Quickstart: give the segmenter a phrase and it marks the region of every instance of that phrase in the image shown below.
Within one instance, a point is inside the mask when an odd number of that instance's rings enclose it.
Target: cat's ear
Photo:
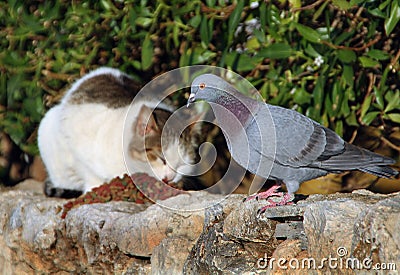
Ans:
[[[136,129],[135,130],[138,135],[143,136],[151,136],[156,134],[159,130],[159,128],[157,124],[154,116],[151,109],[145,105],[142,105],[142,106],[139,112],[136,125]]]

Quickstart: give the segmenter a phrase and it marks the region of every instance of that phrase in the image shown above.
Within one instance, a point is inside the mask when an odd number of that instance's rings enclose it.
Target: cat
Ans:
[[[46,196],[67,197],[75,197],[128,172],[124,160],[124,153],[131,173],[144,172],[167,183],[179,181],[182,177],[182,173],[190,173],[191,166],[186,164],[193,164],[197,157],[197,138],[199,134],[199,128],[193,123],[181,133],[173,128],[167,129],[163,136],[166,140],[166,146],[161,147],[161,133],[167,120],[176,109],[170,104],[160,102],[153,98],[140,98],[131,106],[130,117],[126,115],[132,101],[138,93],[140,86],[128,75],[117,69],[102,67],[91,72],[74,83],[62,99],[60,104],[53,107],[46,113],[39,126],[38,135],[38,145],[40,153],[48,173],[48,179],[45,183],[45,192]],[[126,116],[129,121],[128,141],[123,149],[123,131]],[[181,158],[177,158],[177,152],[181,154]],[[177,117],[183,121],[183,117]]]

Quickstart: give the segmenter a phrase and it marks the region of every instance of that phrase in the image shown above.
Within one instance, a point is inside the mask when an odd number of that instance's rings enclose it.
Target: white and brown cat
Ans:
[[[73,197],[83,192],[87,192],[117,176],[121,176],[128,172],[125,164],[124,155],[129,159],[129,172],[145,172],[165,182],[179,181],[182,175],[176,171],[190,173],[191,165],[196,159],[196,143],[198,132],[197,127],[190,126],[181,133],[170,129],[162,136],[166,138],[165,146],[161,148],[161,133],[166,121],[174,111],[174,107],[151,98],[144,98],[135,103],[131,108],[129,122],[128,142],[124,146],[123,142],[124,122],[132,101],[139,91],[139,87],[133,79],[119,70],[110,68],[99,68],[86,75],[73,84],[60,103],[48,111],[39,126],[38,141],[40,152],[48,173],[49,178],[45,187],[45,192],[48,196]],[[177,157],[178,151],[181,157]],[[148,164],[152,166],[150,170]]]

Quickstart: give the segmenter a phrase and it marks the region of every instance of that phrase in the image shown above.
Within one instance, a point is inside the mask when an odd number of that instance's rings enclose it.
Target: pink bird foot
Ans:
[[[293,199],[290,193],[285,193],[279,201],[274,201],[270,199],[266,201],[270,202],[269,203],[268,205],[264,206],[257,211],[257,214],[261,214],[265,212],[268,208],[272,208],[277,206],[290,205],[294,204],[294,202],[290,200],[292,200]]]
[[[266,199],[269,204],[259,209],[257,213],[260,214],[266,211],[266,209],[278,206],[289,205],[291,205],[295,203],[292,201],[293,197],[291,194],[278,191],[276,191],[280,188],[280,184],[275,184],[265,191],[254,195],[252,195],[244,199],[243,201],[246,201],[254,199],[258,200],[261,199]],[[273,198],[280,198],[278,199],[271,199]]]
[[[276,191],[280,188],[280,185],[279,184],[275,184],[267,190],[263,192],[249,196],[242,201],[246,201],[254,199],[258,200],[261,199],[267,199],[271,197],[280,197],[284,196],[284,192],[280,192]]]

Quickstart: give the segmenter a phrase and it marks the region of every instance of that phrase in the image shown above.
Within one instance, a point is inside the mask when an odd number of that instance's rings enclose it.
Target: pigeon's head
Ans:
[[[217,98],[221,96],[221,94],[226,92],[231,87],[226,81],[219,77],[215,75],[211,74],[204,74],[195,78],[191,85],[191,92],[188,100],[187,105],[188,106],[197,100],[204,100],[210,102],[215,102]]]

